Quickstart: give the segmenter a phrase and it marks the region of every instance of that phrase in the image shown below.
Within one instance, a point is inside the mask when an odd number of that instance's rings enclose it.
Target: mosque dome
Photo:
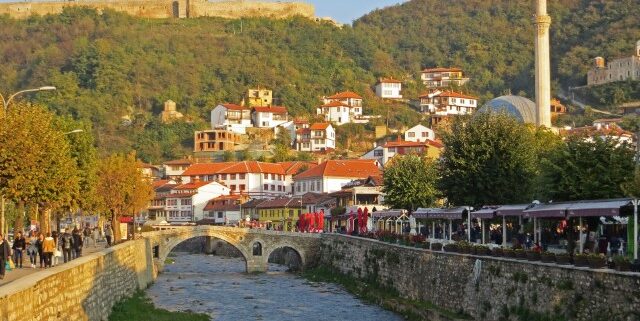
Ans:
[[[524,97],[511,95],[506,95],[491,100],[481,107],[477,112],[489,112],[506,113],[514,117],[522,123],[529,123],[536,124],[536,106],[534,102]]]

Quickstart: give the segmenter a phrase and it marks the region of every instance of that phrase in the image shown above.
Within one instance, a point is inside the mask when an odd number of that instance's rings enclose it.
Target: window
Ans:
[[[412,137],[411,138],[415,137],[415,132],[409,132],[408,135],[408,137]]]
[[[230,174],[230,180],[235,180],[236,178],[236,174]]]
[[[374,157],[379,157],[383,156],[383,150],[379,149],[375,150],[374,151]]]
[[[266,173],[264,173],[263,176],[264,179],[268,179],[268,174]]]
[[[245,175],[246,174],[242,173],[240,174],[239,175],[239,179],[244,180],[245,179]]]
[[[396,150],[395,147],[389,147],[388,150],[388,152],[395,153]]]
[[[282,186],[278,185],[278,188],[277,188],[280,193],[282,190]]]
[[[422,133],[422,137],[428,137],[428,132],[422,132],[421,135]]]
[[[264,184],[263,186],[263,190],[268,191],[268,186],[269,188],[268,184]]]
[[[217,218],[223,218],[223,212],[218,212],[217,214]]]
[[[245,184],[241,184],[240,186],[239,184],[239,189],[240,191],[244,191],[246,190],[246,186]]]
[[[301,184],[299,183],[297,184],[296,185],[296,191],[299,192],[301,191]]]
[[[221,174],[220,177],[221,175],[221,180],[227,180],[227,174]]]
[[[271,174],[271,179],[273,180],[277,179],[276,178],[275,174]]]
[[[322,182],[318,181],[316,183],[316,189],[317,191],[321,191],[322,190],[321,187],[321,183]]]
[[[275,185],[271,185],[271,191],[275,191]]]
[[[181,205],[190,205],[192,204],[192,200],[190,199],[182,199],[181,201]]]
[[[230,189],[232,192],[236,191],[236,185],[230,185]]]

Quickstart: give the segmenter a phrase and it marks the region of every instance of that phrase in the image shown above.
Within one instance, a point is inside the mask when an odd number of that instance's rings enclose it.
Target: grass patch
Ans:
[[[189,312],[173,312],[163,309],[159,309],[154,306],[150,299],[145,296],[144,292],[139,290],[130,298],[124,299],[116,304],[113,308],[109,317],[109,321],[151,320],[156,321],[211,321],[208,315]]]
[[[175,259],[171,258],[167,258],[164,263],[167,264],[173,264],[175,263]]]
[[[423,311],[432,311],[451,319],[466,319],[471,320],[470,316],[461,312],[453,312],[435,305],[431,302],[417,301],[402,298],[396,290],[390,287],[377,284],[373,279],[367,282],[332,271],[325,267],[320,267],[306,270],[301,275],[311,281],[332,283],[339,284],[349,292],[366,302],[379,305],[386,309],[400,314],[407,320],[423,320],[423,316],[418,312]]]

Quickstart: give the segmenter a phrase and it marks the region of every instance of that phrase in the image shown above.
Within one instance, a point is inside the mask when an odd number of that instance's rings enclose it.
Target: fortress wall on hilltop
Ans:
[[[314,6],[304,3],[286,3],[225,1],[213,3],[201,0],[162,0],[158,1],[144,0],[103,0],[99,1],[87,0],[83,1],[55,2],[20,2],[0,4],[0,15],[7,14],[13,18],[22,19],[35,15],[60,14],[65,7],[84,6],[94,8],[98,10],[110,9],[128,14],[136,17],[151,18],[176,18],[199,17],[219,17],[232,19],[246,17],[257,17],[284,18],[299,15],[310,18],[314,18]]]

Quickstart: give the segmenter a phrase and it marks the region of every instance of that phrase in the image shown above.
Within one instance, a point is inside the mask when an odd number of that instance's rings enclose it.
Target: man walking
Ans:
[[[22,268],[23,256],[24,251],[26,247],[26,240],[23,235],[22,232],[18,231],[12,247],[12,248],[14,252],[14,261],[16,268]]]
[[[110,225],[109,225],[105,227],[105,235],[108,247],[111,246],[112,242],[113,231]]]
[[[84,244],[82,235],[78,229],[74,229],[72,234],[73,240],[73,246],[74,250],[73,257],[75,259],[80,257],[82,252],[83,246]]]
[[[73,247],[73,239],[72,235],[68,233],[68,229],[65,229],[63,234],[60,237],[59,245],[63,253],[64,264],[65,263],[71,260],[72,251]]]
[[[5,273],[5,269],[6,263],[9,259],[11,254],[10,252],[10,248],[8,243],[4,238],[4,237],[0,231],[0,280],[4,279]]]

